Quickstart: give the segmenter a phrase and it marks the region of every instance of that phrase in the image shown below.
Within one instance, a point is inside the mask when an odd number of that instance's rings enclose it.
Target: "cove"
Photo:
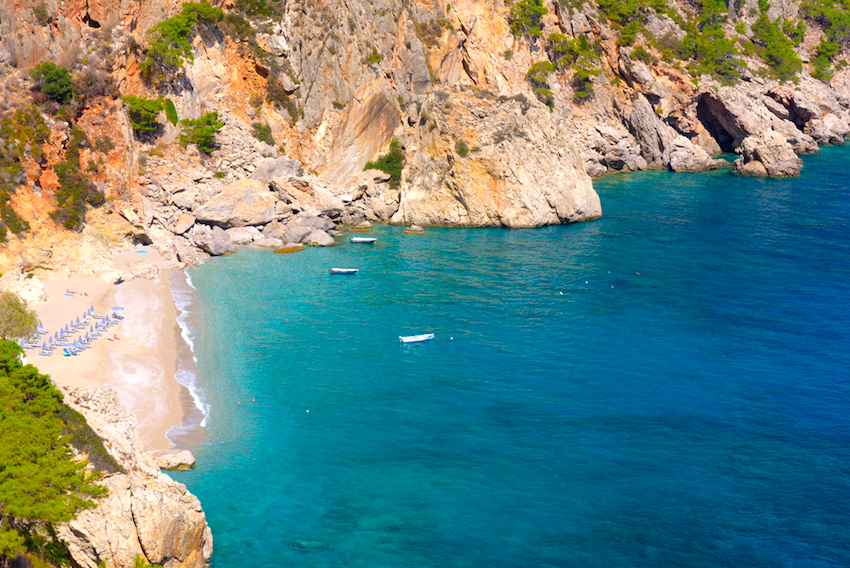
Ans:
[[[846,531],[850,523],[850,265],[850,193],[846,176],[847,149],[828,148],[806,159],[802,178],[783,180],[747,179],[726,171],[687,175],[656,171],[597,180],[605,217],[593,222],[533,230],[431,229],[424,235],[404,235],[399,227],[377,227],[375,246],[341,245],[282,256],[264,250],[244,250],[189,271],[198,293],[191,332],[209,416],[207,442],[196,450],[197,469],[172,475],[200,497],[215,537],[214,568],[275,566],[555,566],[598,567],[843,566],[850,556]],[[432,342],[402,346],[397,336],[432,332]],[[356,276],[330,276],[330,267],[359,267]]]

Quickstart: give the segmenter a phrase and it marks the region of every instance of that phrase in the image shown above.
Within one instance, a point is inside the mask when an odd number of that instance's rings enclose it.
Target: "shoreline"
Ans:
[[[130,274],[138,263],[152,264],[159,270],[155,279],[136,278],[117,284],[107,284],[88,277],[75,277],[65,280],[40,280],[48,296],[48,303],[35,307],[39,317],[48,333],[39,343],[45,342],[64,326],[80,317],[92,306],[98,314],[111,314],[114,307],[124,307],[117,313],[125,318],[109,328],[83,352],[76,356],[64,357],[59,346],[51,356],[40,356],[38,350],[27,350],[28,361],[60,386],[87,388],[110,384],[115,390],[119,401],[137,419],[139,436],[145,450],[192,449],[202,443],[206,435],[202,420],[198,420],[197,393],[192,393],[178,378],[178,372],[197,374],[196,367],[186,364],[186,350],[193,357],[178,320],[182,315],[173,296],[171,280],[173,260],[164,259],[153,247],[113,253],[113,266]]]

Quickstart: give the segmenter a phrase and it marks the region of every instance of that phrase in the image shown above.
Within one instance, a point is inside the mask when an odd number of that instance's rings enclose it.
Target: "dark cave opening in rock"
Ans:
[[[97,29],[101,28],[101,24],[95,20],[92,19],[88,13],[87,12],[82,21],[89,27],[93,29]]]
[[[716,141],[723,152],[727,152],[731,153],[735,151],[734,144],[734,136],[726,129],[718,118],[713,107],[718,106],[716,102],[703,96],[699,100],[697,107],[697,118]]]

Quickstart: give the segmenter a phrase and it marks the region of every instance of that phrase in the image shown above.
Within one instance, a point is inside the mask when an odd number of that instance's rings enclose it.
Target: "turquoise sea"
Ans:
[[[376,246],[353,245],[340,238],[339,246],[287,255],[248,249],[189,271],[197,299],[184,302],[199,369],[198,396],[208,413],[206,442],[196,450],[197,469],[172,475],[200,497],[215,537],[214,568],[285,566],[314,567],[850,567],[850,153],[848,149],[828,148],[806,159],[802,178],[787,180],[748,179],[726,171],[701,174],[643,173],[597,180],[605,217],[593,222],[534,230],[430,229],[426,235],[404,235],[398,227],[375,227]],[[435,332],[433,342],[400,346],[398,335]],[[356,277],[329,276],[330,267],[359,267]]]

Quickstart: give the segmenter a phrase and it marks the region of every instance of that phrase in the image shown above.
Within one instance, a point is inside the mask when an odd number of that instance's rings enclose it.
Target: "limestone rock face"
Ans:
[[[304,243],[314,246],[331,246],[336,243],[332,237],[322,230],[314,229],[303,239]]]
[[[112,387],[105,386],[90,390],[65,389],[65,402],[83,414],[91,426],[104,441],[106,448],[126,470],[126,474],[110,474],[103,481],[110,494],[98,501],[96,507],[81,512],[76,519],[62,525],[59,530],[60,538],[67,543],[74,565],[86,568],[95,568],[103,561],[107,567],[131,568],[137,555],[149,562],[171,568],[202,568],[209,562],[212,552],[212,536],[199,501],[184,486],[162,473],[149,455],[144,452],[138,438],[135,417],[122,408]]]
[[[413,153],[404,172],[399,209],[391,218],[394,224],[531,227],[593,219],[601,215],[600,201],[567,132],[567,124],[539,104],[532,104],[524,115],[518,100],[470,96],[462,91],[430,95],[424,105]]]
[[[217,225],[227,228],[268,223],[276,219],[275,206],[277,199],[262,182],[256,180],[242,179],[232,183],[210,199],[194,209],[194,215],[199,222]]]
[[[187,450],[160,450],[149,452],[149,454],[154,459],[157,466],[162,469],[179,471],[191,469],[195,466],[195,459],[191,452]]]
[[[211,227],[203,224],[196,224],[192,228],[188,235],[193,244],[212,256],[219,256],[236,250],[235,246],[230,239],[229,235],[221,227],[215,226]]]
[[[748,137],[742,142],[742,157],[735,161],[736,168],[739,172],[749,175],[759,176],[788,177],[798,176],[802,162],[794,152],[791,146],[780,133],[770,130],[766,130],[756,135]]]

